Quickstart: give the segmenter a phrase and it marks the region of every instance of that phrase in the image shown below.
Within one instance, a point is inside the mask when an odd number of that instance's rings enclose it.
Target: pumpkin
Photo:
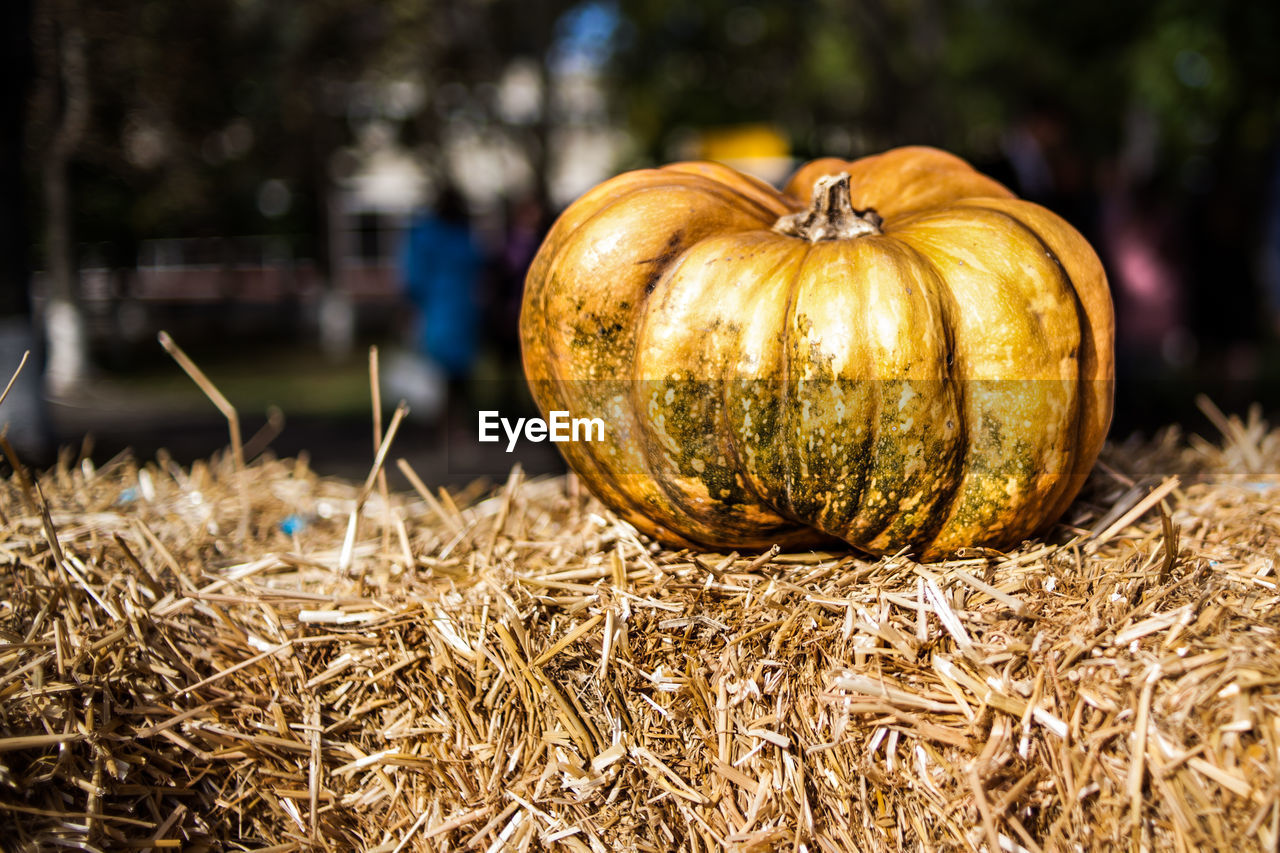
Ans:
[[[1055,521],[1069,505],[1096,459],[1109,425],[1113,398],[1113,313],[1104,271],[1086,239],[1054,213],[1022,199],[953,155],[927,147],[907,147],[852,161],[821,159],[801,167],[782,192],[720,163],[684,163],[625,173],[591,190],[562,213],[531,264],[523,297],[521,335],[525,372],[539,408],[604,420],[605,439],[560,444],[566,459],[593,493],[636,528],[670,546],[741,549],[846,542],[875,555],[907,551],[927,561],[970,547],[1007,549]]]

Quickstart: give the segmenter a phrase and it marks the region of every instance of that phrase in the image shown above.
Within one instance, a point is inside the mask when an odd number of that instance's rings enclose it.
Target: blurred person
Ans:
[[[479,306],[477,290],[484,257],[471,227],[464,198],[455,187],[446,184],[440,191],[433,210],[415,215],[409,226],[399,257],[400,273],[405,292],[415,311],[413,342],[415,350],[444,376],[448,383],[450,397],[464,396],[466,380],[471,376],[478,354]]]
[[[520,356],[519,321],[525,277],[547,231],[547,219],[544,207],[536,196],[531,195],[518,199],[508,206],[505,231],[502,244],[493,260],[493,280],[491,293],[488,301],[486,327],[490,330],[495,351],[504,364],[518,364]]]
[[[1183,367],[1187,361],[1188,333],[1186,323],[1187,288],[1180,261],[1176,254],[1180,239],[1176,213],[1163,201],[1153,185],[1132,189],[1122,177],[1114,181],[1103,207],[1103,249],[1109,261],[1117,318],[1117,346],[1121,359],[1140,372],[1163,373],[1171,367]]]
[[[1175,203],[1150,178],[1137,183],[1119,161],[1103,165],[1100,175],[1102,194],[1098,249],[1108,273],[1115,311],[1117,403],[1112,426],[1113,434],[1152,429],[1183,416],[1188,398],[1186,381],[1197,356],[1198,344],[1188,325],[1189,284],[1185,271],[1183,220]]]

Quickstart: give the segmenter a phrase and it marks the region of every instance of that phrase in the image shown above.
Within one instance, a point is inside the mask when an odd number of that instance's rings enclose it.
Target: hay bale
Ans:
[[[315,476],[303,461],[263,458],[244,467],[230,453],[185,470],[167,460],[64,461],[34,481],[19,472],[0,485],[0,557],[0,809],[9,849],[529,850],[1028,850],[1114,847],[1275,849],[1280,829],[1280,653],[1276,561],[1280,530],[1280,436],[1256,418],[1226,421],[1222,445],[1169,433],[1152,444],[1111,447],[1065,525],[1019,550],[930,565],[836,553],[698,554],[657,550],[565,478],[524,481],[519,471],[491,495],[395,494]]]

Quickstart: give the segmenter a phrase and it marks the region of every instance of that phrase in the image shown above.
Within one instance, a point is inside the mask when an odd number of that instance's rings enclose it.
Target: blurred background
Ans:
[[[384,0],[8,0],[0,11],[5,85],[0,94],[0,370],[6,380],[26,348],[36,353],[0,415],[27,458],[48,461],[60,446],[102,460],[128,446],[146,458],[163,446],[185,462],[226,444],[225,422],[155,342],[167,329],[241,411],[248,434],[263,427],[281,455],[307,449],[317,470],[362,477],[372,456],[366,347],[378,344],[389,398],[409,396],[420,418],[403,429],[395,450],[436,482],[504,472],[512,456],[474,456],[475,408],[531,414],[519,368],[516,322],[524,271],[554,215],[588,187],[624,169],[695,157],[720,159],[777,183],[812,156],[856,156],[914,142],[948,148],[1074,223],[1097,248],[1108,268],[1119,320],[1116,438],[1172,422],[1208,430],[1193,400],[1202,391],[1229,413],[1258,400],[1271,415],[1280,404],[1280,4],[1255,2],[1035,3],[1022,0]],[[526,466],[556,470],[554,450],[523,443]]]

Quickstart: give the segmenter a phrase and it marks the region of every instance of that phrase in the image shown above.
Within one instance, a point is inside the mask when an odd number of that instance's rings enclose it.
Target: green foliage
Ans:
[[[514,57],[527,57],[540,67],[555,42],[557,21],[576,4],[554,0],[242,0],[101,0],[36,0],[52,10],[64,32],[73,21],[87,36],[92,116],[87,136],[74,153],[77,242],[157,237],[273,233],[303,236],[299,250],[323,259],[322,247],[309,244],[324,240],[326,193],[344,164],[335,154],[355,142],[361,126],[381,120],[429,161],[436,161],[441,137],[451,122],[497,123],[494,87]],[[34,199],[39,196],[41,155],[53,131],[54,117],[33,109],[28,130],[28,182]],[[264,217],[255,201],[264,181],[280,180],[290,189],[293,203],[281,217]],[[539,158],[545,155],[545,123],[518,140]]]
[[[1157,131],[1157,172],[1177,182],[1192,164],[1209,162],[1217,174],[1247,175],[1260,169],[1280,122],[1280,65],[1271,58],[1280,34],[1280,6],[1268,3],[1211,3],[1171,0],[1145,4],[1006,0],[582,0],[284,0],[38,0],[70,11],[88,35],[92,113],[90,132],[74,155],[78,241],[269,232],[323,236],[324,194],[334,175],[334,152],[352,143],[360,123],[379,118],[434,163],[444,134],[460,121],[483,129],[500,126],[528,155],[535,174],[545,180],[556,115],[550,99],[528,126],[505,124],[496,105],[496,84],[517,56],[549,75],[574,16],[589,6],[617,21],[616,31],[594,53],[607,59],[609,109],[634,141],[635,161],[662,161],[682,153],[680,142],[703,129],[763,121],[783,128],[796,155],[857,154],[905,143],[935,143],[982,161],[995,159],[1006,129],[1038,110],[1050,109],[1069,127],[1072,150],[1095,164],[1114,157],[1131,141],[1133,116],[1145,116]],[[255,196],[265,179],[282,179],[294,195],[292,207],[279,219],[262,216]],[[38,196],[40,153],[50,137],[48,117],[34,113],[29,132],[31,196]],[[399,80],[419,86],[419,103],[397,113],[382,95]]]
[[[87,36],[92,114],[88,135],[75,153],[76,237],[81,242],[148,237],[317,232],[332,152],[351,139],[346,109],[348,89],[407,51],[390,33],[400,33],[389,24],[408,14],[404,7],[425,7],[427,0],[405,0],[382,7],[346,0],[278,3],[265,0],[193,0],[179,4],[160,0],[109,0],[93,3],[71,1],[57,7],[60,17],[74,19]],[[293,190],[293,205],[281,218],[263,217],[255,200],[262,183],[268,179],[280,179]],[[41,153],[51,131],[49,118],[35,111],[28,131],[30,186],[39,186]]]
[[[856,154],[904,143],[935,143],[979,159],[995,157],[1002,132],[1038,110],[1052,110],[1070,129],[1071,143],[1079,154],[1098,162],[1123,150],[1132,115],[1148,115],[1159,129],[1158,169],[1176,174],[1189,156],[1230,159],[1240,149],[1256,163],[1274,139],[1280,112],[1280,66],[1271,56],[1280,31],[1280,6],[1262,3],[1215,4],[1173,0],[1149,5],[1105,2],[1048,3],[1025,0],[716,0],[692,5],[683,0],[619,0],[624,35],[611,70],[621,109],[643,159],[660,160],[672,157],[673,143],[700,129],[757,121],[775,122],[789,134],[797,155]]]

